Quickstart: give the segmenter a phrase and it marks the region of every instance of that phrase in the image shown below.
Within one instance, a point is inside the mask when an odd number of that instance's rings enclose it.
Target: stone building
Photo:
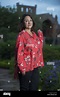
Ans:
[[[58,24],[58,18],[57,15],[54,18],[52,14],[46,13],[45,14],[36,14],[36,8],[37,8],[37,5],[34,6],[27,6],[27,5],[24,5],[23,4],[22,5],[18,3],[16,5],[17,6],[17,11],[19,16],[21,16],[22,14],[27,13],[31,14],[32,16],[35,16],[35,20],[38,20],[39,23],[39,22],[43,31],[43,35],[44,35],[44,43],[46,43],[46,41],[47,39],[50,39],[49,41],[51,41],[51,43],[50,44],[60,44],[60,41],[59,40],[60,40],[60,37],[58,37],[58,34],[60,34],[60,25]],[[58,39],[59,38],[59,39]]]
[[[56,42],[58,31],[58,25],[57,16],[53,17],[52,14],[47,13],[45,14],[41,14],[37,15],[38,19],[40,19],[40,21],[41,23],[44,36],[45,39],[50,39],[52,45],[53,44],[58,44]]]
[[[33,6],[22,5],[24,4],[21,5],[18,3],[16,4],[18,13],[24,13],[35,14],[36,16],[36,11],[37,5]]]

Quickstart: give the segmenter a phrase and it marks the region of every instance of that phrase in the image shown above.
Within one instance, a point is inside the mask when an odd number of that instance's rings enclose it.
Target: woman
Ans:
[[[38,91],[39,79],[39,67],[43,67],[44,66],[43,57],[42,51],[43,45],[43,34],[39,29],[38,32],[38,37],[34,31],[35,24],[33,19],[32,19],[31,15],[27,14],[24,14],[22,17],[20,25],[20,30],[19,34],[17,38],[16,45],[16,58],[15,56],[16,60],[16,64],[15,67],[17,67],[18,76],[20,85],[20,91]]]

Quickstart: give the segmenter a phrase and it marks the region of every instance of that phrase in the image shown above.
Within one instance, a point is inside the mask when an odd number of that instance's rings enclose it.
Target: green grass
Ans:
[[[10,69],[10,73],[12,73],[13,75],[14,69],[14,58],[14,57],[10,59],[12,60],[0,60],[0,68],[3,68]]]

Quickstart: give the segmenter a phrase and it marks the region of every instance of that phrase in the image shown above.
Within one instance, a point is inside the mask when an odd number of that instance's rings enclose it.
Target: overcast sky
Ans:
[[[53,18],[56,14],[58,17],[58,22],[60,25],[60,0],[0,0],[0,1],[1,6],[5,6],[5,7],[9,5],[13,7],[15,5],[16,7],[16,3],[19,2],[21,4],[26,5],[33,6],[37,5],[36,14],[48,13],[53,14]]]

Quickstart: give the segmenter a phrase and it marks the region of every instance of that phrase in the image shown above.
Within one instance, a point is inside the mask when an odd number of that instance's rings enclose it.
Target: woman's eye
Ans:
[[[24,21],[27,22],[29,21]]]
[[[32,20],[27,21],[29,20],[25,20],[25,22],[31,22]]]
[[[31,19],[30,21],[32,21]]]

